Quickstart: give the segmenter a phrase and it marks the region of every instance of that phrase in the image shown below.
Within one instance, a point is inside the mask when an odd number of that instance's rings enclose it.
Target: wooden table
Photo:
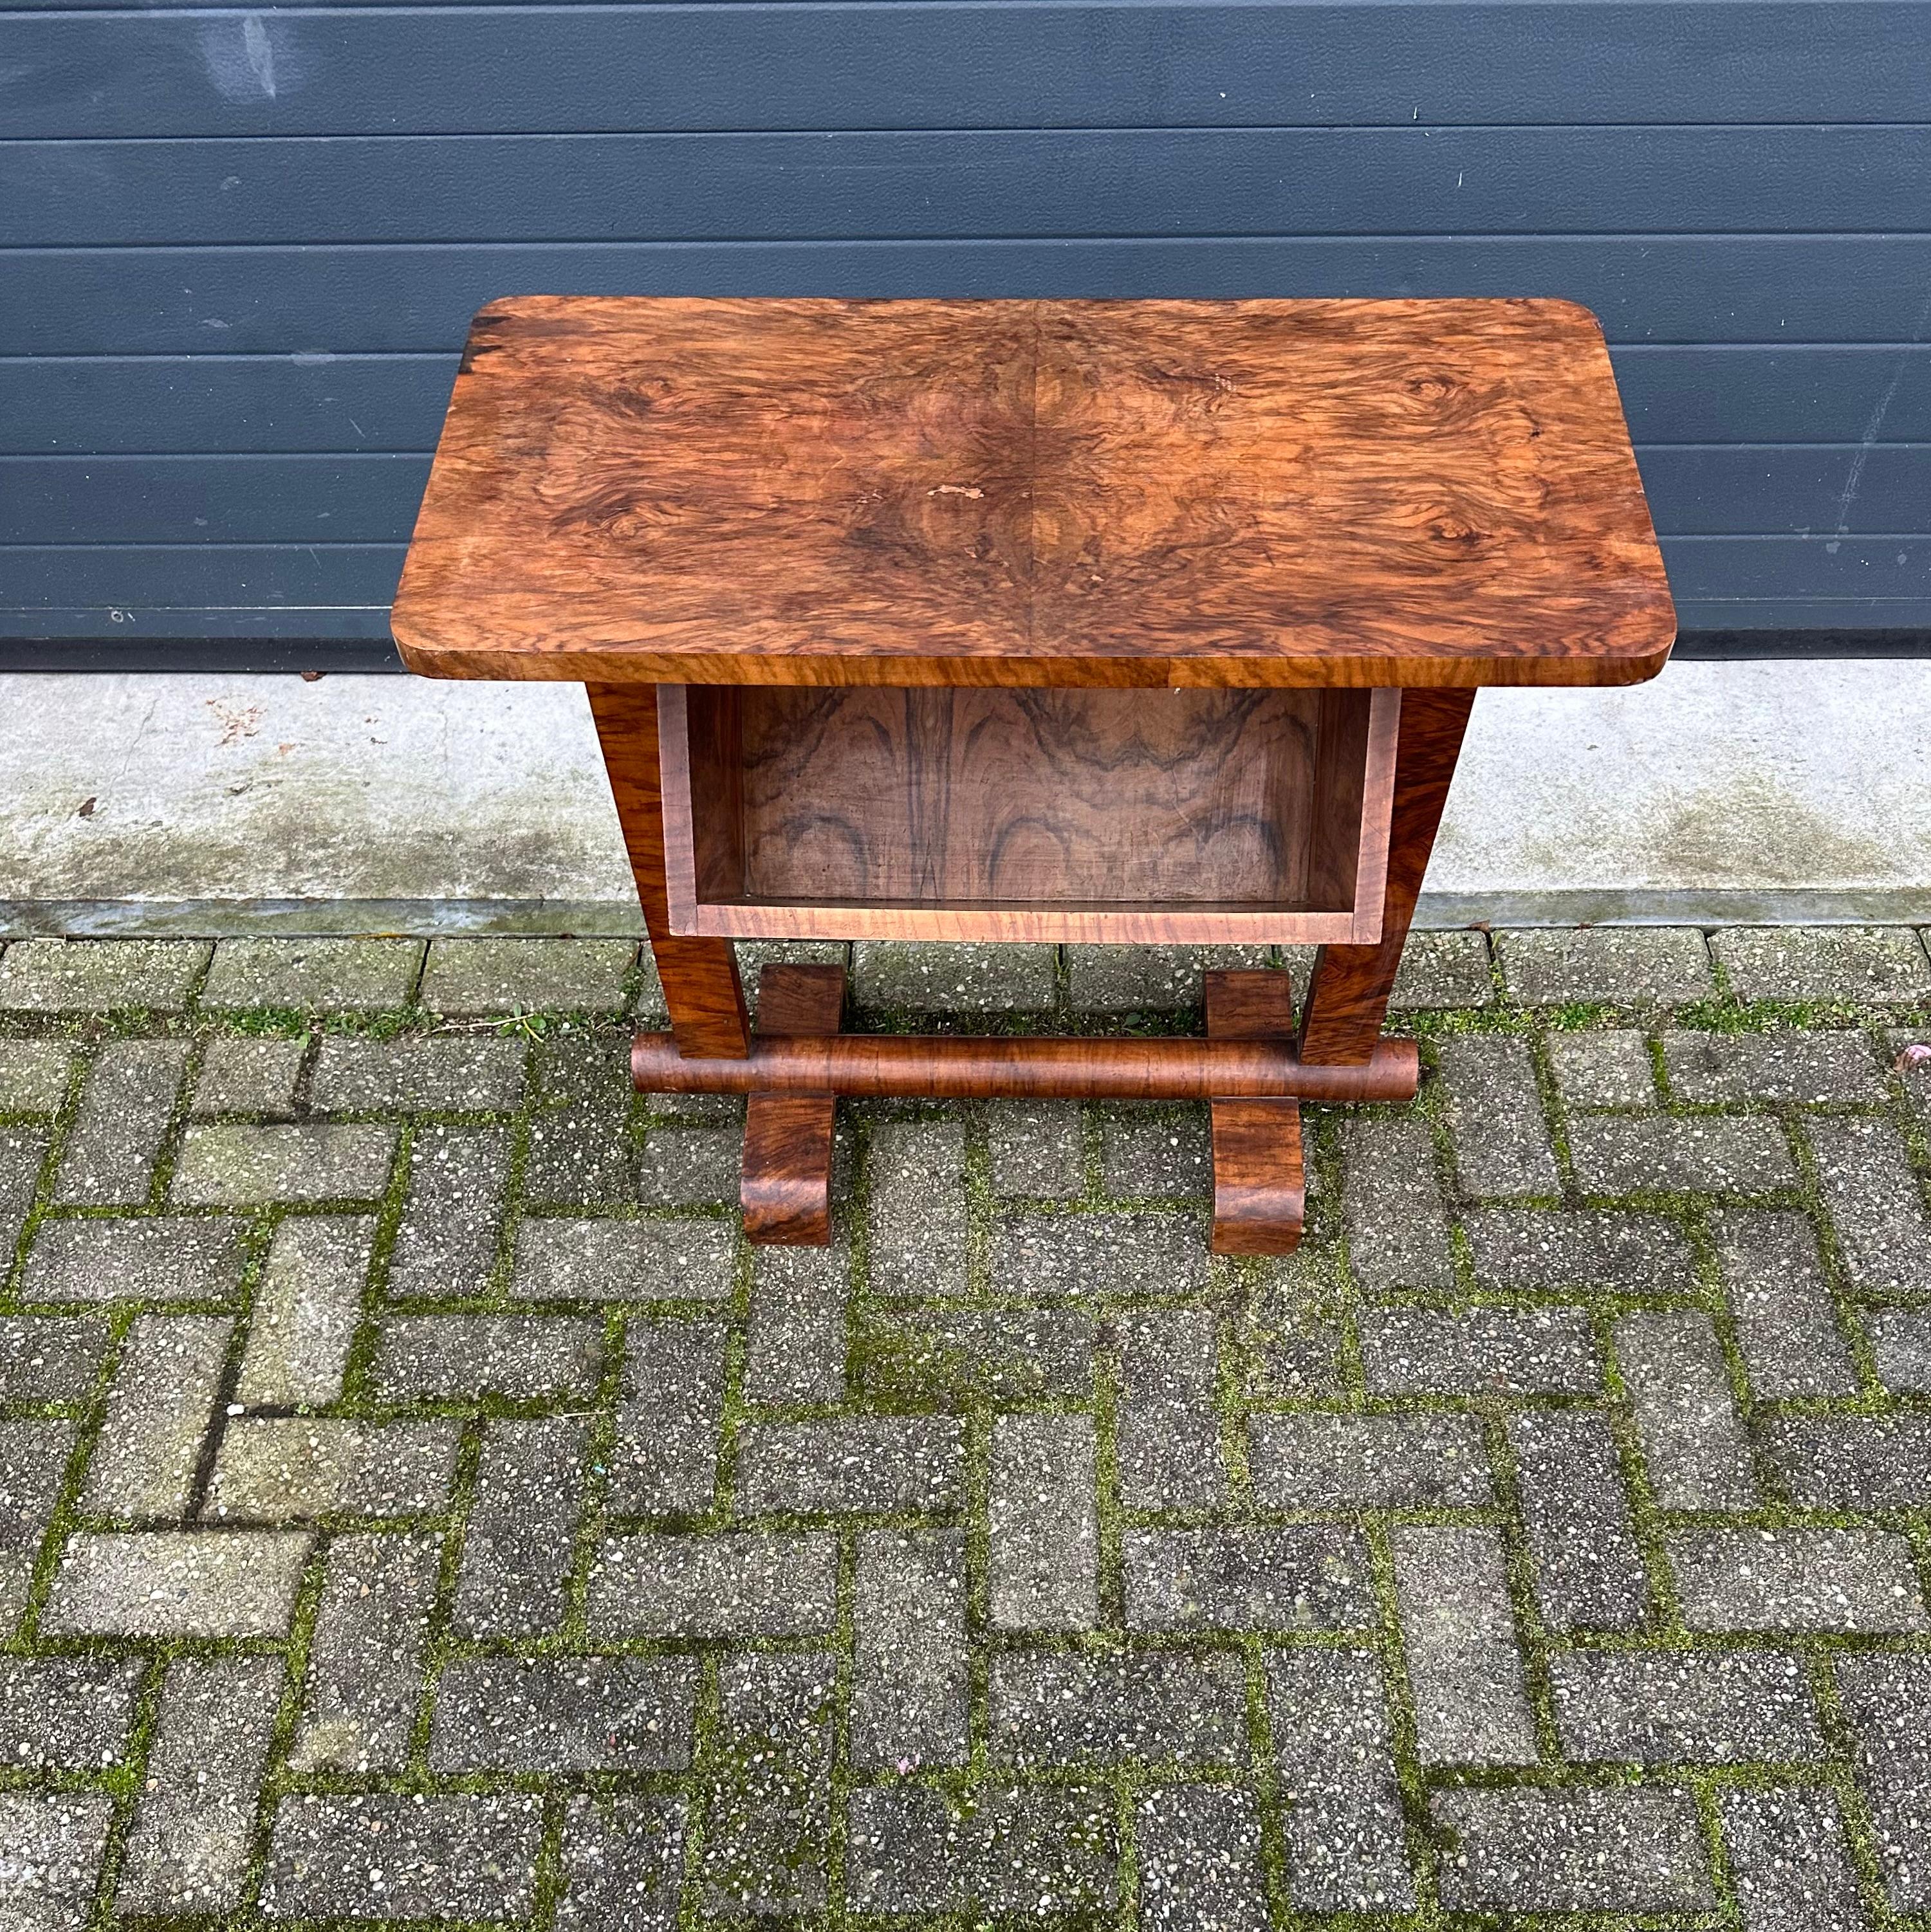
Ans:
[[[1674,641],[1674,616],[1599,326],[1584,309],[1554,301],[890,302],[529,297],[491,304],[474,321],[392,617],[405,661],[429,676],[582,680],[597,724],[670,1016],[670,1034],[639,1035],[632,1064],[641,1088],[747,1094],[742,1204],[753,1241],[825,1242],[836,1095],[1053,1096],[1212,1101],[1217,1252],[1283,1252],[1302,1226],[1299,1100],[1405,1100],[1417,1084],[1416,1050],[1380,1029],[1476,687],[1629,683],[1654,674]],[[731,944],[740,938],[1320,944],[1296,1028],[1284,974],[1209,974],[1206,1039],[934,1039],[845,1034],[840,968],[767,968],[752,1030]]]

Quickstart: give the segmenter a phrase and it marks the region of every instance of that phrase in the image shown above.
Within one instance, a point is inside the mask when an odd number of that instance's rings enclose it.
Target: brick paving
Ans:
[[[1429,1070],[1410,1110],[1308,1110],[1309,1238],[1284,1262],[1210,1261],[1203,1240],[1212,1168],[1199,1110],[1006,1104],[857,1107],[841,1114],[834,1246],[752,1254],[737,1236],[733,1108],[629,1092],[625,1018],[659,997],[634,947],[611,940],[16,942],[0,954],[0,1221],[14,1249],[0,1312],[0,1927],[682,1928],[739,1922],[964,1928],[1019,1922],[1190,1931],[1577,1925],[1778,1932],[1920,1928],[1931,1904],[1931,1089],[1896,1054],[1931,1031],[1931,959],[1911,930],[1679,930],[1423,935],[1397,996]],[[871,947],[852,962],[860,1024],[1194,1028],[1209,951]]]

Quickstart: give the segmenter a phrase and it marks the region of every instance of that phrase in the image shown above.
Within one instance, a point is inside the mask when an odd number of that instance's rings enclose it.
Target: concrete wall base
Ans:
[[[580,688],[450,683],[380,676],[48,675],[0,678],[0,933],[636,932],[639,926],[617,827]],[[1676,663],[1652,684],[1622,692],[1489,692],[1480,698],[1420,912],[1424,925],[1924,922],[1931,913],[1931,663],[1920,660]]]

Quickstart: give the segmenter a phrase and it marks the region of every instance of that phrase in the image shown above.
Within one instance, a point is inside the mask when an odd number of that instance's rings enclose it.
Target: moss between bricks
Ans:
[[[267,1869],[273,1808],[288,1793],[309,1791],[543,1792],[545,1816],[531,1924],[553,1923],[565,1882],[561,1797],[566,1789],[682,1791],[736,1787],[752,1777],[743,1748],[723,1733],[713,1645],[628,1639],[594,1646],[641,1654],[702,1650],[707,1658],[693,1768],[689,1774],[595,1772],[563,1784],[539,1774],[434,1778],[426,1766],[437,1684],[458,1656],[509,1650],[574,1654],[593,1641],[585,1616],[590,1573],[605,1528],[602,1469],[613,1444],[623,1336],[638,1315],[701,1313],[730,1332],[717,1502],[710,1516],[689,1525],[687,1534],[729,1534],[734,1445],[752,1414],[780,1420],[823,1410],[754,1412],[743,1392],[744,1342],[752,1294],[748,1258],[741,1251],[730,1301],[556,1304],[602,1318],[604,1377],[593,1399],[590,1477],[583,1510],[571,1532],[569,1608],[560,1628],[518,1644],[461,1638],[452,1624],[467,1519],[488,1418],[548,1412],[557,1406],[485,1396],[399,1406],[408,1413],[461,1415],[467,1423],[453,1490],[443,1510],[412,1527],[440,1531],[444,1548],[409,1766],[395,1776],[296,1775],[287,1768],[300,1720],[324,1558],[311,1558],[287,1644],[183,1639],[129,1645],[98,1638],[61,1639],[38,1634],[66,1535],[87,1521],[78,1508],[84,1467],[105,1420],[115,1353],[137,1310],[126,1302],[105,1316],[113,1342],[90,1396],[80,1402],[14,1408],[10,1416],[76,1420],[80,1436],[37,1556],[26,1610],[4,1654],[140,1654],[152,1660],[142,1680],[128,1749],[113,1766],[53,1774],[0,1772],[11,1789],[101,1790],[115,1809],[101,1882],[88,1922],[99,1932],[114,1922],[112,1901],[159,1714],[164,1667],[176,1656],[227,1650],[282,1654],[288,1666],[244,1895],[249,1902],[229,1914],[194,1922],[221,1928],[263,1928],[257,1900]],[[1436,1863],[1453,1852],[1435,1827],[1429,1792],[1444,1784],[1684,1783],[1696,1794],[1725,1915],[1734,1911],[1734,1880],[1721,1848],[1713,1810],[1726,1787],[1821,1781],[1838,1794],[1866,1902],[1887,1923],[1876,1844],[1827,1660],[1862,1651],[1925,1647],[1923,1639],[1840,1635],[1782,1636],[1775,1646],[1805,1658],[1829,1747],[1820,1764],[1745,1762],[1713,1770],[1561,1766],[1462,1774],[1425,1772],[1415,1759],[1414,1714],[1402,1664],[1388,1527],[1398,1521],[1490,1522],[1503,1526],[1514,1619],[1544,1754],[1554,1760],[1560,1746],[1551,1702],[1548,1659],[1587,1645],[1544,1626],[1537,1608],[1533,1564],[1515,1524],[1518,1498],[1500,1418],[1509,1403],[1420,1394],[1392,1400],[1414,1412],[1473,1412],[1485,1418],[1497,1501],[1479,1511],[1369,1512],[1362,1520],[1380,1618],[1382,1652],[1395,1740],[1396,1769],[1422,1904],[1419,1916],[1385,1922],[1443,1927],[1452,1922],[1436,1902]],[[959,1769],[910,1774],[965,1803],[990,1784],[1012,1780],[992,1762],[986,1726],[988,1660],[1029,1640],[989,1629],[985,1528],[993,1404],[983,1387],[945,1393],[970,1365],[914,1364],[879,1320],[891,1306],[870,1282],[866,1222],[870,1120],[941,1113],[966,1124],[964,1186],[970,1232],[966,1296],[942,1305],[994,1314],[1017,1306],[989,1276],[991,1227],[1006,1207],[992,1196],[981,1111],[973,1107],[860,1109],[848,1375],[854,1401],[887,1414],[965,1396],[968,1411],[965,1481],[974,1745]],[[1464,1030],[1500,1030],[1525,1036],[1535,1056],[1549,1130],[1566,1174],[1566,1128],[1541,1042],[1552,1033],[1635,1023],[1653,1037],[1667,1024],[1716,1034],[1805,1027],[1863,1030],[1882,1064],[1888,1058],[1882,1029],[1926,1024],[1929,1008],[1740,1001],[1727,993],[1672,1010],[1493,1006],[1407,1016],[1424,1038]],[[302,1036],[327,1030],[386,1039],[436,1030],[437,1022],[419,1011],[318,1018],[282,1010],[215,1018],[138,1012],[0,1022],[0,1036],[76,1040],[84,1049],[60,1109],[15,1251],[8,1308],[17,1312],[20,1267],[28,1248],[48,1221],[62,1217],[48,1198],[83,1084],[99,1043],[138,1034]],[[1611,1364],[1609,1393],[1622,1394],[1614,1367],[1613,1322],[1626,1310],[1690,1307],[1709,1314],[1734,1388],[1747,1400],[1746,1369],[1718,1272],[1705,1195],[1621,1197],[1617,1203],[1667,1215],[1683,1228],[1695,1258],[1695,1276],[1662,1295],[1503,1294],[1483,1287],[1458,1240],[1455,1290],[1398,1298],[1441,1309],[1574,1304],[1590,1310],[1598,1342]],[[510,1262],[531,1118],[541,1103],[529,1098],[513,1114],[419,1114],[380,1110],[353,1116],[404,1130],[380,1207],[371,1284],[344,1395],[330,1412],[374,1422],[399,1412],[372,1397],[368,1371],[386,1306],[382,1288],[407,1188],[408,1136],[425,1126],[509,1120],[515,1130],[509,1205],[499,1236],[497,1259],[485,1294],[411,1299],[412,1312],[507,1306]],[[1356,1330],[1367,1300],[1350,1271],[1340,1223],[1344,1174],[1339,1118],[1332,1110],[1309,1110],[1310,1164],[1316,1171],[1308,1245],[1332,1258],[1341,1330],[1342,1380],[1333,1394],[1270,1400],[1268,1407],[1387,1406],[1391,1399],[1368,1389]],[[1244,1467],[1245,1420],[1252,1407],[1257,1338],[1250,1317],[1268,1270],[1261,1264],[1215,1264],[1206,1304],[1218,1311],[1221,1370],[1215,1387],[1230,1486],[1218,1520],[1232,1524],[1265,1520],[1255,1506]],[[825,1788],[830,1921],[842,1924],[843,1842],[839,1829],[850,1791],[861,1779],[849,1762],[852,1565],[864,1522],[815,1517],[841,1537],[835,1627],[825,1636],[752,1640],[732,1647],[776,1653],[829,1648],[834,1662],[831,1744]],[[1272,1771],[1263,1653],[1272,1639],[1236,1632],[1136,1636],[1132,1646],[1185,1652],[1231,1646],[1246,1658],[1251,1766],[1262,1822],[1262,1865],[1275,1924],[1320,1922],[1296,1916],[1282,1828],[1287,1802]],[[1117,1494],[1113,1356],[1099,1351],[1094,1408],[1103,1628],[1045,1640],[1097,1654],[1118,1648],[1125,1606],[1123,1549],[1134,1528],[1182,1519],[1125,1510]],[[1766,1412],[1872,1415],[1920,1413],[1922,1403],[1888,1395],[1878,1383],[1806,1143],[1797,1135],[1798,1184],[1767,1197],[1807,1216],[1819,1231],[1833,1304],[1855,1354],[1862,1385],[1848,1400],[1760,1405]],[[1658,1619],[1647,1640],[1702,1647],[1749,1638],[1713,1638],[1688,1630],[1664,1586],[1669,1573],[1662,1540],[1674,1520],[1656,1510],[1642,1476],[1644,1446],[1620,1405],[1611,1405],[1640,1541],[1659,1592]],[[368,1204],[258,1204],[242,1216],[249,1226],[248,1264],[238,1291],[219,1304],[236,1318],[224,1396],[245,1342],[263,1258],[275,1226],[289,1216]],[[1137,1871],[1134,1846],[1136,1798],[1158,1778],[1182,1769],[1124,1760],[1105,1774],[1130,1916]],[[1086,1191],[1076,1202],[1053,1204],[1050,1211],[1085,1216],[1134,1208],[1198,1216],[1170,1201],[1109,1201],[1099,1192],[1098,1109],[1088,1109]],[[167,1198],[194,1066],[158,1150],[148,1203],[133,1210],[93,1210],[89,1218],[171,1212]],[[1773,1494],[1734,1520],[1865,1529],[1874,1520],[1854,1510],[1791,1510]],[[691,1816],[679,1923],[694,1927],[701,1913],[708,1821],[701,1805]],[[535,1049],[557,1031],[587,1024],[585,1016],[513,1014],[488,1024]],[[1430,1125],[1445,1189],[1453,1180],[1439,1096],[1425,1090],[1419,1114]],[[1160,1297],[1110,1291],[1102,1285],[1088,1306],[1102,1322]],[[1922,1581],[1931,1580],[1931,1535],[1922,1510],[1903,1521]],[[1899,1093],[1884,1110],[1924,1164],[1922,1130]],[[1149,1033],[1198,1027],[1198,1014],[1142,1016],[1132,1024]],[[1810,1109],[1746,1106],[1719,1109],[1800,1122]],[[975,1030],[1020,1030],[1029,1022],[1002,1016],[971,1016]],[[626,1132],[633,1148],[648,1124],[642,1102],[632,1104]],[[1028,1774],[1036,1783],[1092,1781],[1092,1770]],[[1704,1914],[1644,1920],[1684,1929],[1718,1923]],[[1046,1412],[1084,1408],[1064,1396],[1018,1405]],[[1095,1033],[1115,1029],[1104,1016],[1055,1018]],[[216,1436],[205,1446],[197,1491],[204,1490]],[[155,1304],[157,1312],[208,1307],[202,1300]],[[1564,1918],[1566,1925],[1623,1924],[1615,1918]],[[1313,1632],[1296,1641],[1352,1641]],[[1344,1922],[1356,1928],[1384,1922],[1372,1916]]]

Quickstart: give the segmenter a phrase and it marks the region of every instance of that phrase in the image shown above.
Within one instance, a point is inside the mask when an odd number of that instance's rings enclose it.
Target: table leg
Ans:
[[[708,1058],[743,1058],[749,1051],[749,1024],[733,946],[728,939],[673,937],[669,930],[655,689],[647,683],[586,683],[585,690],[595,721],[674,1037],[683,1054]]]
[[[1290,1252],[1299,1244],[1305,1219],[1305,1174],[1299,1102],[1290,1098],[1221,1099],[1209,1103],[1215,1192],[1210,1250],[1223,1255],[1269,1255]],[[1293,1030],[1292,983],[1285,971],[1209,971],[1205,982],[1207,1031],[1215,1039],[1289,1039]]]
[[[757,1244],[826,1246],[830,1240],[830,1192],[833,1158],[835,1100],[830,1094],[753,1092],[748,1096],[740,1194],[746,1238]],[[762,969],[756,1028],[760,1036],[836,1034],[841,1023],[846,976],[841,966],[770,964]]]
[[[1317,956],[1303,1009],[1298,1040],[1304,1062],[1365,1065],[1374,1050],[1473,702],[1473,690],[1410,689],[1404,691],[1400,716],[1382,938],[1372,946],[1324,946]]]

